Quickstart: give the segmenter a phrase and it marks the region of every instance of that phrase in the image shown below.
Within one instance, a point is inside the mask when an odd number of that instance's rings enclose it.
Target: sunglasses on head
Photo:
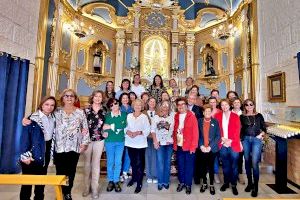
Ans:
[[[118,102],[114,102],[114,103],[109,106],[112,107],[114,106],[112,105],[118,105]]]

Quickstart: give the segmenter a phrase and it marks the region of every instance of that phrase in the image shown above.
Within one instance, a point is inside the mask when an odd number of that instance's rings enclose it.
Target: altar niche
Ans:
[[[205,77],[216,76],[218,75],[217,68],[218,70],[218,55],[217,50],[214,49],[210,44],[206,44],[205,48],[202,50],[201,54],[203,58],[204,64],[205,67],[203,68],[205,76]]]
[[[108,50],[101,40],[100,40],[96,42],[89,48],[89,67],[88,71],[92,73],[101,74],[105,73],[104,72],[105,67],[105,57],[106,53]]]
[[[141,54],[141,74],[143,78],[150,79],[152,78],[157,74],[161,75],[163,79],[167,79],[169,78],[170,64],[170,51],[169,44],[163,37],[157,36],[151,36],[146,39],[143,42]]]

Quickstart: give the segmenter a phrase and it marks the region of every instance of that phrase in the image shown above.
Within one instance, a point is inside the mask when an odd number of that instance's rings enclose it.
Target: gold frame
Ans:
[[[285,76],[285,72],[282,72],[271,75],[267,77],[268,87],[268,101],[271,102],[286,102],[286,89]],[[278,95],[276,94],[274,94],[274,92],[279,93]],[[275,84],[276,81],[276,86]],[[279,84],[278,82],[279,80]]]

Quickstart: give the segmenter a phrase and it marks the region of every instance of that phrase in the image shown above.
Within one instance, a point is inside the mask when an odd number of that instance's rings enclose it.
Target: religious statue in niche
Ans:
[[[206,71],[205,76],[216,76],[216,73],[214,69],[214,62],[212,56],[208,53],[207,53],[205,61]]]
[[[96,48],[95,51],[94,55],[93,53],[94,58],[93,63],[94,73],[96,73],[101,74],[102,72],[102,60],[103,58],[101,50],[98,48]]]

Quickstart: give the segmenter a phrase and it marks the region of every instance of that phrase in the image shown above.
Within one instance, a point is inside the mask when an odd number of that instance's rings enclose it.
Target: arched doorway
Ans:
[[[150,36],[143,42],[141,54],[141,73],[142,77],[147,79],[151,79],[153,78],[155,74],[159,74],[164,78],[168,79],[169,78],[170,56],[169,49],[169,45],[167,41],[163,38],[159,36]]]

